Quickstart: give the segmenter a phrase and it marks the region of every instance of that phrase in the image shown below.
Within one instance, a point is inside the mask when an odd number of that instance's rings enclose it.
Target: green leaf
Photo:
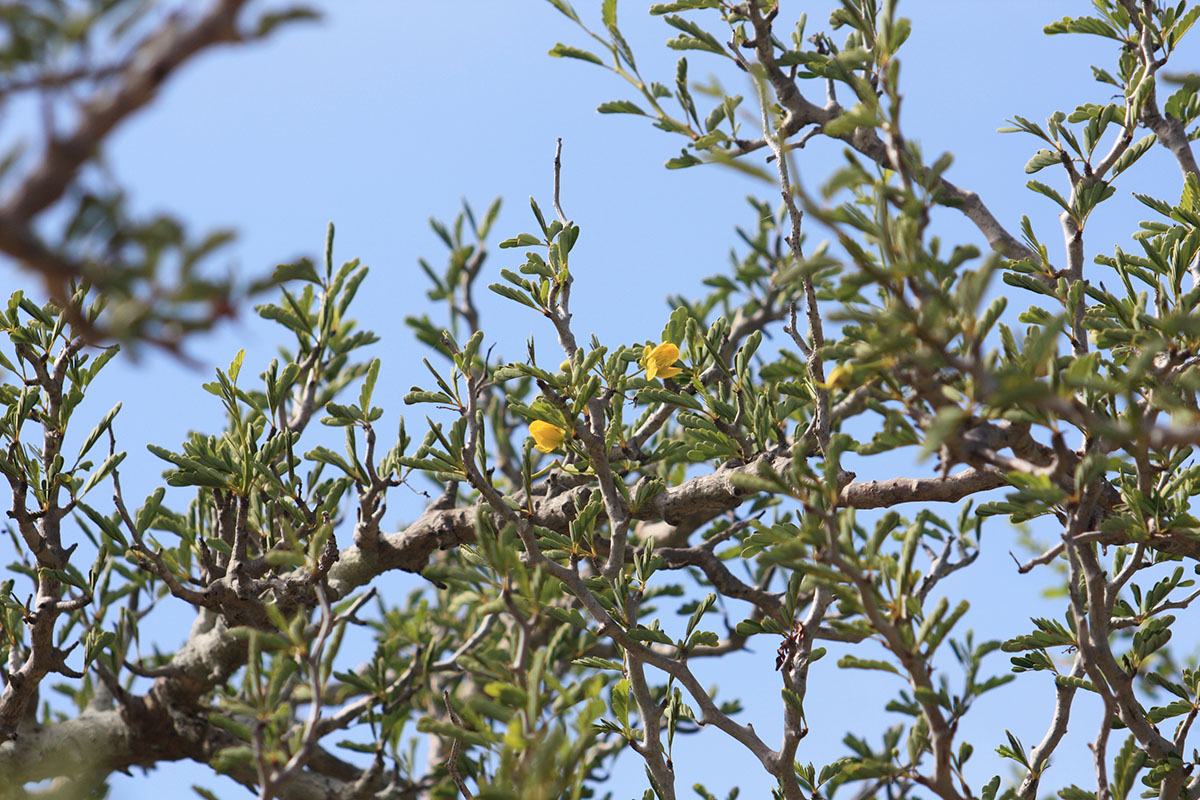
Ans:
[[[165,487],[157,487],[136,514],[135,527],[139,535],[144,533],[155,521],[158,515],[165,492]]]
[[[368,367],[367,374],[360,392],[359,403],[360,408],[364,413],[368,411],[370,404],[374,388],[378,377],[380,366],[380,359],[374,358]]]
[[[893,674],[900,675],[899,671],[891,664],[882,660],[863,659],[850,655],[846,655],[838,660],[837,666],[844,669],[848,668],[888,672]]]
[[[1137,773],[1141,770],[1146,761],[1146,753],[1137,747],[1136,737],[1128,736],[1114,762],[1114,775],[1111,788],[1114,800],[1123,800],[1127,797]]]
[[[648,116],[639,106],[630,101],[622,100],[603,102],[597,108],[597,112],[603,114],[608,114],[623,113]]]
[[[679,169],[689,167],[705,163],[702,160],[685,151],[682,151],[680,156],[668,160],[665,164],[667,169]]]
[[[319,285],[321,281],[311,261],[307,259],[303,259],[294,263],[277,265],[271,279],[276,283],[281,283],[293,280],[300,280]]]
[[[562,43],[557,43],[549,52],[549,56],[561,58],[570,58],[590,62],[601,66],[605,66],[603,60],[598,56],[586,50],[566,45]]]
[[[1189,699],[1190,696],[1185,687],[1177,683],[1170,681],[1161,675],[1155,672],[1149,672],[1144,676],[1148,681],[1183,699]]]
[[[101,529],[102,533],[118,545],[121,551],[127,550],[129,546],[118,525],[110,518],[103,515],[85,503],[79,502],[78,508]]]
[[[580,18],[571,5],[567,0],[548,0],[548,2],[566,16],[577,23],[580,22]]]
[[[78,574],[73,568],[65,570],[60,569],[40,568],[38,570],[39,575],[49,577],[79,589],[85,593],[89,593],[89,588],[87,584]]]
[[[513,287],[503,284],[493,283],[488,285],[488,289],[504,297],[534,309],[538,309],[537,305],[529,295]]]
[[[1080,689],[1095,693],[1096,691],[1095,685],[1089,680],[1068,675],[1055,675],[1055,682],[1057,685],[1070,687],[1076,689]]]
[[[716,8],[720,7],[720,0],[682,0],[678,2],[662,3],[657,3],[651,6],[649,13],[655,16],[681,11],[708,8]]]
[[[544,609],[547,614],[559,620],[582,630],[587,630],[588,626],[587,621],[577,609],[566,609],[556,606],[549,606]]]
[[[609,670],[619,672],[623,672],[625,666],[619,661],[592,656],[588,656],[572,660],[574,664],[595,669]]]
[[[228,557],[232,555],[232,546],[227,542],[222,539],[215,537],[205,537],[204,542],[210,549]]]
[[[224,748],[215,754],[209,761],[209,766],[218,773],[227,773],[238,767],[252,763],[255,754],[252,747],[247,745]]]
[[[747,637],[759,634],[764,632],[763,627],[758,621],[750,620],[742,620],[735,626],[735,633],[739,636]]]
[[[602,19],[605,26],[610,29],[616,27],[617,23],[616,13],[617,9],[617,5],[616,0],[603,0],[602,5]]]
[[[697,606],[690,616],[688,622],[685,635],[690,634],[696,627],[705,613],[712,608],[717,599],[717,594],[709,593]]]
[[[1070,33],[1091,34],[1113,39],[1124,42],[1124,38],[1112,25],[1105,21],[1092,17],[1085,17],[1073,18],[1064,16],[1062,20],[1045,26],[1043,32],[1048,35]]]
[[[871,128],[877,126],[881,121],[879,115],[873,110],[860,103],[858,103],[824,125],[823,132],[830,136],[837,137],[846,136],[861,128]]]
[[[1139,201],[1163,215],[1170,217],[1172,213],[1172,209],[1169,203],[1150,196],[1134,192],[1133,195]]]
[[[54,318],[34,303],[27,298],[23,297],[19,301],[19,306],[39,322],[49,328],[53,328],[54,324]]]
[[[1029,275],[1019,273],[1005,272],[1002,279],[1005,283],[1040,294],[1051,297],[1056,297],[1055,291],[1044,283]]]
[[[646,626],[638,625],[629,629],[627,634],[631,640],[638,641],[643,641],[669,645],[673,643],[670,637],[663,631],[659,629],[644,627]]]
[[[78,496],[82,497],[103,480],[124,460],[127,453],[123,451],[107,457],[98,469],[94,470],[78,493]]]
[[[681,50],[693,49],[709,51],[724,56],[725,52],[719,40],[692,21],[676,15],[665,15],[664,20],[671,26],[690,35],[669,39],[666,45],[672,49]]]
[[[1157,136],[1152,132],[1132,145],[1118,158],[1113,167],[1112,174],[1114,178],[1129,168],[1150,149],[1157,140]]]
[[[80,461],[84,456],[95,444],[104,433],[108,430],[117,414],[122,409],[122,405],[119,401],[101,420],[91,431],[81,447],[76,458],[76,462]]]
[[[1167,718],[1189,713],[1196,707],[1190,700],[1181,700],[1171,702],[1165,706],[1152,708],[1147,713],[1147,718],[1151,723],[1156,724]]]
[[[305,458],[317,462],[329,464],[338,468],[352,477],[358,477],[357,473],[342,456],[322,446],[318,446],[305,453]]]
[[[1053,200],[1069,213],[1073,213],[1073,211],[1067,202],[1057,191],[1043,183],[1036,181],[1029,181],[1026,185],[1030,189],[1043,195]]]
[[[702,411],[703,407],[699,401],[691,395],[669,391],[669,390],[652,386],[647,386],[638,392],[638,402],[642,404],[657,402],[698,411]]]
[[[235,356],[228,369],[228,374],[232,382],[236,384],[245,355],[245,350],[241,348]]]
[[[1054,150],[1044,148],[1038,150],[1030,159],[1024,167],[1024,171],[1028,174],[1033,174],[1048,166],[1062,163],[1060,154]]]
[[[255,307],[257,312],[262,318],[278,322],[301,336],[302,340],[307,338],[310,334],[310,325],[306,322],[292,310],[282,308],[274,305],[264,304]]]
[[[295,552],[290,550],[273,549],[264,556],[264,560],[272,566],[280,566],[297,568],[305,566],[306,562],[306,558],[304,554]]]
[[[1200,16],[1200,6],[1194,6],[1176,20],[1175,24],[1171,27],[1168,38],[1170,46],[1173,48],[1191,28]]]
[[[936,415],[925,431],[925,438],[922,444],[921,457],[925,457],[936,451],[952,436],[957,432],[965,419],[969,416],[966,410],[956,405],[948,405],[939,409]]]
[[[498,246],[503,249],[543,245],[543,241],[534,235],[526,233],[522,233],[517,236],[503,241]]]

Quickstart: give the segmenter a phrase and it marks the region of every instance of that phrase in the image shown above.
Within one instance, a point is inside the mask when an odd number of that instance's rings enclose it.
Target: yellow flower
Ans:
[[[568,431],[552,424],[541,420],[535,420],[528,425],[530,433],[535,441],[535,448],[544,453],[549,453],[561,447],[563,443],[569,436]]]
[[[644,349],[642,362],[646,370],[646,378],[652,381],[655,377],[670,378],[675,376],[682,372],[681,368],[673,366],[679,357],[679,349],[674,343],[664,342],[653,348],[646,344]]]
[[[839,364],[834,367],[829,374],[827,381],[823,383],[816,381],[813,382],[820,388],[825,389],[836,389],[849,382],[852,377],[853,372],[853,368],[847,365]]]

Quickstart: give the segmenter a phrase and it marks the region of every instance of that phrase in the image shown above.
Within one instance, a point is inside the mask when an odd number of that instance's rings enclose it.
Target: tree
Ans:
[[[448,319],[412,318],[413,334],[431,350],[428,382],[403,399],[431,421],[416,437],[378,431],[380,359],[361,355],[377,339],[348,316],[367,269],[334,260],[331,226],[323,260],[278,267],[279,299],[256,310],[281,326],[282,356],[250,370],[241,353],[205,387],[228,412],[225,430],[152,450],[166,464],[165,483],[142,502],[122,495],[115,408],[98,420],[73,419],[90,382],[117,353],[104,334],[173,345],[142,323],[166,312],[152,303],[126,327],[98,323],[119,287],[88,284],[109,274],[88,260],[52,283],[49,303],[14,294],[5,312],[0,467],[12,491],[12,536],[23,557],[0,591],[4,689],[0,696],[0,791],[13,795],[98,795],[112,771],[192,758],[268,797],[571,796],[604,791],[605,772],[622,752],[645,763],[650,797],[674,798],[693,782],[672,761],[676,739],[709,727],[753,754],[782,797],[1091,797],[1125,799],[1139,781],[1150,797],[1200,797],[1192,729],[1200,683],[1195,662],[1169,643],[1191,605],[1200,531],[1190,500],[1200,489],[1191,449],[1200,439],[1198,344],[1200,178],[1191,148],[1200,82],[1163,69],[1200,10],[1129,0],[1098,0],[1094,17],[1064,18],[1044,30],[1112,39],[1116,63],[1094,70],[1102,96],[1040,124],[1015,116],[1011,129],[1038,141],[1025,171],[1058,170],[1067,195],[1035,179],[1028,187],[1061,206],[1062,251],[1040,242],[1028,217],[1014,235],[975,194],[946,180],[949,156],[928,160],[902,130],[899,55],[911,29],[892,1],[844,0],[824,34],[789,25],[776,3],[690,0],[650,8],[680,33],[668,43],[753,80],[752,101],[691,81],[683,58],[673,87],[642,77],[608,0],[592,28],[563,0],[550,3],[581,26],[580,44],[557,44],[550,54],[611,68],[637,95],[599,110],[641,116],[685,141],[669,168],[727,165],[772,182],[728,274],[712,278],[708,297],[676,301],[658,341],[600,343],[573,328],[571,256],[580,232],[553,192],[526,231],[498,243],[524,262],[488,286],[552,331],[559,351],[504,358],[493,352],[475,301],[499,204],[434,227],[450,251],[445,268],[426,271]],[[1059,576],[1062,609],[1003,642],[962,629],[968,602],[951,578],[976,568],[983,526],[994,515],[1053,532],[1053,544],[1019,566]],[[809,665],[836,647],[841,668],[890,675],[899,725],[868,733],[808,729]],[[1183,177],[1179,202],[1138,195],[1153,213],[1132,232],[1137,252],[1086,255],[1090,213],[1114,195],[1116,180],[1156,145],[1172,153]],[[697,677],[704,664],[750,647],[774,651],[782,739],[768,743],[727,686],[718,695]],[[1054,708],[1035,709],[1047,731],[1032,749],[1000,730],[989,741],[965,742],[960,732],[978,698],[1035,680],[1054,685]],[[1077,705],[1101,709],[1090,747],[1095,773],[1064,788],[1047,769]],[[816,195],[794,180],[805,143],[819,136],[845,143],[846,162]],[[169,653],[139,639],[139,620],[166,603],[195,613],[187,643]],[[422,514],[397,532],[382,527],[389,494],[404,486],[436,489]],[[960,211],[990,246],[944,245],[934,234],[933,213]],[[979,779],[968,762],[975,748],[996,745],[1017,772]],[[376,650],[364,665],[340,652],[348,628],[371,627]],[[806,759],[806,737],[845,738],[846,756],[824,765]],[[391,571],[421,573],[429,587],[408,597],[391,596]],[[216,29],[234,32],[239,3],[213,6]],[[936,460],[922,470],[891,454],[905,447]],[[59,680],[70,710],[40,702]],[[344,430],[344,448],[328,447],[321,429]],[[47,56],[35,53],[12,68],[41,70]],[[50,16],[49,31],[66,32],[71,16]],[[0,246],[49,275],[38,258]],[[1018,291],[1029,309],[1007,310]]]

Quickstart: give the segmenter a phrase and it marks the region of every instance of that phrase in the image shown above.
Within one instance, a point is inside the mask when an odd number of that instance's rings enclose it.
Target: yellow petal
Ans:
[[[655,347],[651,352],[651,357],[665,365],[673,364],[679,358],[679,349],[674,343],[668,342],[664,342]]]
[[[529,426],[530,434],[534,439],[536,449],[544,453],[549,453],[561,447],[567,436],[567,431],[552,424],[541,420],[535,420]]]
[[[834,367],[829,374],[826,382],[822,383],[818,381],[813,381],[819,388],[826,389],[835,389],[848,382],[852,375],[852,369],[844,365],[840,364]]]
[[[669,367],[662,367],[657,370],[657,375],[663,378],[672,378],[682,372],[682,368],[671,366]]]
[[[679,350],[675,344],[665,341],[652,349],[647,346],[644,351],[644,360],[646,368],[646,376],[648,380],[653,380],[657,375],[666,378],[673,377],[681,372],[681,368],[671,366],[679,359]]]

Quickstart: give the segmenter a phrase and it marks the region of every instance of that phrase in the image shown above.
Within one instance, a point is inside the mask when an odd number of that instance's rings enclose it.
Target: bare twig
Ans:
[[[1010,552],[1013,559],[1017,564],[1019,574],[1025,574],[1029,572],[1037,566],[1047,564],[1051,562],[1063,553],[1065,549],[1065,544],[1060,541],[1038,556],[1024,563],[1021,562]]]
[[[1076,687],[1066,683],[1057,683],[1055,689],[1055,705],[1049,728],[1043,738],[1030,752],[1028,759],[1032,769],[1027,772],[1018,789],[1018,796],[1025,800],[1032,800],[1036,797],[1039,784],[1049,758],[1067,731],[1072,703],[1076,692]],[[1080,678],[1084,671],[1081,656],[1077,653],[1069,673],[1072,678]]]
[[[563,211],[560,202],[560,185],[561,163],[562,140],[560,136],[556,141],[556,146],[554,162],[553,202],[553,206],[560,222],[565,226],[571,224]]]
[[[465,799],[470,800],[474,797],[458,769],[457,762],[462,746],[462,741],[455,737],[452,741],[450,751],[445,762],[447,770],[452,780]],[[453,708],[448,690],[443,690],[443,700],[448,717],[453,725],[460,728],[464,727],[462,721]]]

